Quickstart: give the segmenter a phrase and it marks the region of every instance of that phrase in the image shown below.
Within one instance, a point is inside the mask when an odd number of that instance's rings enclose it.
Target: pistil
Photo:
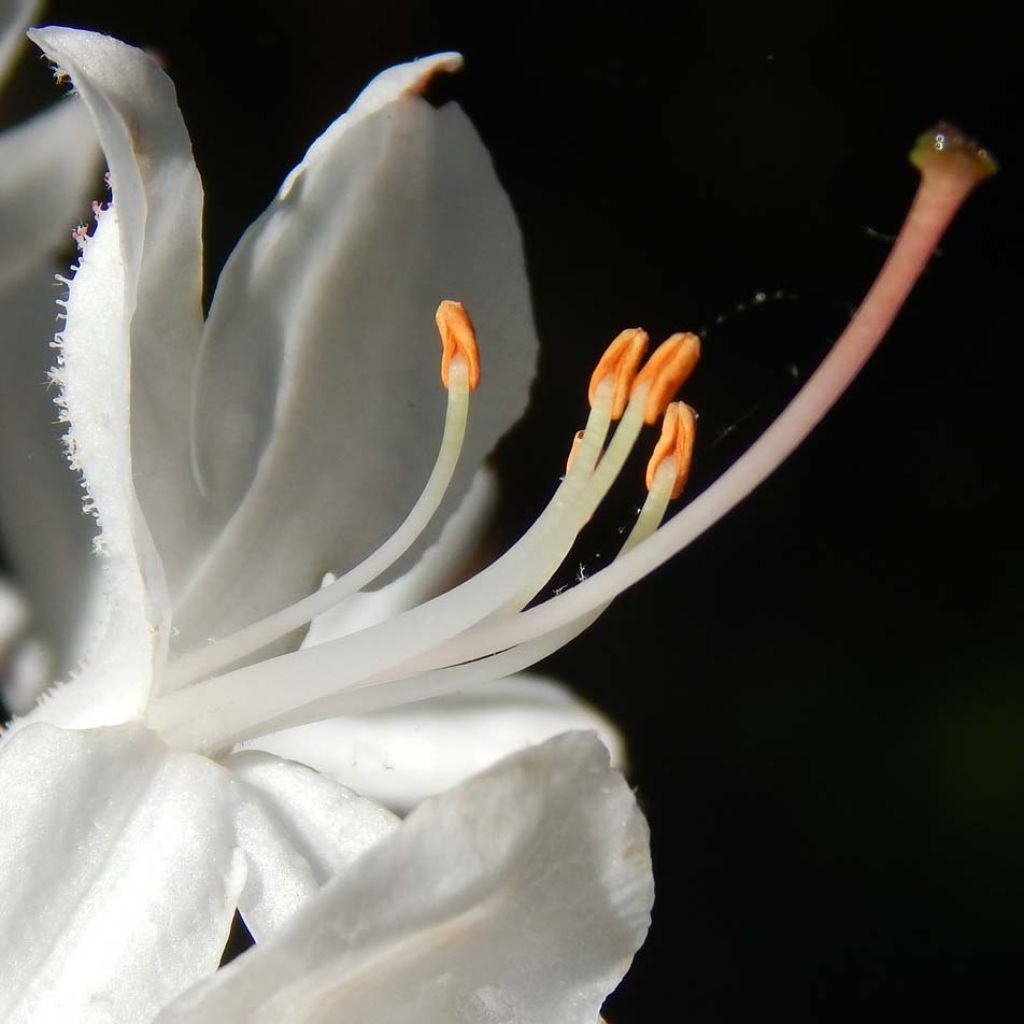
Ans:
[[[960,205],[977,183],[995,172],[992,158],[946,125],[921,137],[912,157],[923,178],[903,227],[875,283],[830,354],[776,421],[723,476],[661,528],[657,528],[669,499],[685,479],[692,450],[693,414],[684,406],[672,407],[648,471],[650,495],[633,531],[615,562],[571,589],[525,611],[521,610],[548,578],[606,494],[646,422],[657,422],[700,355],[695,335],[674,335],[636,372],[638,336],[625,331],[615,339],[591,387],[592,412],[561,485],[534,525],[502,558],[461,586],[387,622],[333,641],[214,678],[158,700],[151,709],[151,722],[172,744],[197,749],[226,748],[234,741],[339,713],[354,713],[449,692],[522,669],[552,652],[592,622],[615,596],[682,549],[746,496],[790,454],[834,404],[880,342]],[[612,419],[622,416],[606,450],[603,445]],[[624,409],[625,377],[631,378]]]
[[[608,601],[674,556],[745,498],[805,439],[847,388],[883,338],[957,212],[974,188],[997,171],[993,157],[956,129],[943,123],[919,137],[909,159],[921,171],[921,180],[910,209],[887,260],[856,313],[821,365],[780,415],[746,453],[713,484],[637,548],[564,593],[513,618],[489,626],[487,638],[492,650],[503,650],[558,629]]]

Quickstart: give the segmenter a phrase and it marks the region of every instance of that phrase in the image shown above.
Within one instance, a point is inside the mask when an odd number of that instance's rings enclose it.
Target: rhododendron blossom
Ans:
[[[0,913],[0,1016],[9,1021],[315,1021],[592,1023],[645,936],[654,892],[645,821],[606,748],[618,748],[614,729],[563,691],[518,675],[587,627],[619,592],[685,545],[743,498],[811,431],[879,342],[958,205],[991,166],[984,154],[946,128],[924,137],[915,153],[923,184],[889,260],[843,337],[784,413],[730,470],[667,523],[662,520],[688,478],[696,416],[676,395],[700,359],[697,336],[678,332],[651,350],[643,329],[622,330],[597,362],[587,390],[591,410],[549,504],[509,551],[473,575],[457,571],[480,523],[488,482],[470,473],[524,405],[535,346],[518,230],[484,148],[457,106],[432,107],[419,95],[435,73],[458,69],[459,56],[445,53],[384,71],[311,148],[227,262],[204,324],[200,304],[201,187],[170,82],[149,56],[105,36],[53,27],[31,35],[89,108],[110,169],[111,202],[100,206],[68,288],[54,380],[70,458],[98,524],[96,552],[102,583],[87,650],[72,674],[11,726],[0,750],[0,860],[5,887]],[[616,561],[575,588],[532,605],[638,444],[648,445],[647,497]],[[421,735],[430,748],[389,792],[381,772],[345,773],[360,736],[402,754]],[[258,943],[225,969],[215,971],[236,908]],[[367,795],[413,810],[402,822]]]

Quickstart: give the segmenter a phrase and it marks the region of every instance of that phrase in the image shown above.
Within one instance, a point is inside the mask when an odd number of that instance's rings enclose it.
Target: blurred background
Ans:
[[[443,48],[463,51],[467,68],[435,97],[460,101],[478,126],[522,222],[543,352],[530,412],[498,453],[506,494],[496,543],[511,541],[540,509],[561,473],[568,441],[585,416],[585,386],[593,360],[620,327],[642,324],[657,338],[678,329],[704,331],[705,360],[684,395],[703,417],[690,497],[713,479],[756,437],[836,338],[885,257],[917,181],[905,158],[915,135],[942,117],[959,124],[999,156],[1004,170],[971,200],[879,354],[818,432],[771,480],[704,538],[618,601],[597,626],[544,666],[608,711],[630,740],[633,783],[652,826],[658,896],[650,939],[605,1013],[614,1024],[656,1020],[720,1021],[769,1010],[795,1021],[986,1016],[1021,971],[1024,696],[1021,691],[1020,274],[1022,253],[1019,48],[999,7],[976,3],[940,15],[935,5],[678,3],[667,13],[652,4],[254,1],[168,4],[51,2],[48,20],[105,31],[159,52],[176,84],[206,189],[207,282],[306,148],[380,68]],[[601,567],[643,493],[638,464],[582,538],[558,585]],[[1,111],[6,122],[43,105],[52,86],[42,62],[26,61]]]

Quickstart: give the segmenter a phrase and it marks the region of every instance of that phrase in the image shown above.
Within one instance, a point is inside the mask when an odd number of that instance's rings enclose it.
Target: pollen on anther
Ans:
[[[467,370],[468,386],[470,390],[476,390],[480,381],[480,363],[474,327],[466,310],[462,303],[451,300],[444,300],[439,305],[435,315],[435,319],[442,346],[441,379],[445,388],[449,388],[449,373],[452,361],[460,356],[465,363]]]
[[[641,361],[649,345],[649,335],[641,328],[631,328],[622,331],[607,347],[594,370],[589,383],[588,398],[590,404],[594,405],[599,385],[610,374],[615,382],[612,404],[612,419],[617,421],[625,410],[631,387]]]
[[[657,348],[637,375],[632,385],[631,396],[645,384],[649,389],[644,405],[644,421],[653,426],[664,413],[680,387],[690,375],[700,359],[700,341],[697,335],[690,333],[678,333],[672,335]]]
[[[682,402],[673,402],[667,408],[664,415],[661,434],[648,463],[646,474],[646,485],[649,491],[653,486],[658,469],[666,459],[673,459],[675,478],[671,494],[672,499],[677,498],[681,493],[688,477],[692,461],[696,430],[696,417],[692,408]]]

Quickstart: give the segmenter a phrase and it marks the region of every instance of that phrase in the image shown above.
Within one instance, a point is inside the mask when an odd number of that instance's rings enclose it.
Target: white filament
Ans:
[[[485,624],[473,628],[427,654],[334,695],[322,698],[263,724],[243,739],[337,716],[360,714],[458,692],[522,671],[558,650],[586,630],[607,609],[607,603],[591,610],[584,616],[534,639],[498,653],[491,653],[485,636],[480,634]],[[652,534],[660,525],[668,506],[675,481],[675,467],[669,459],[658,468],[654,483],[631,531],[619,552],[620,557]]]
[[[486,618],[517,595],[543,584],[552,558],[575,537],[609,489],[642,426],[642,409],[648,388],[639,388],[596,471],[587,474],[592,444],[599,445],[609,420],[613,389],[610,377],[598,389],[594,411],[577,458],[541,516],[504,556],[476,576],[444,595],[410,610],[392,620],[324,644],[249,666],[161,697],[151,705],[149,723],[171,743],[193,749],[215,750],[290,710],[366,680],[431,649]],[[288,679],[287,689],[279,684],[282,678]]]
[[[373,581],[404,554],[427,526],[443,500],[452,479],[464,442],[469,406],[468,368],[463,357],[457,356],[450,365],[447,408],[443,434],[436,460],[423,491],[403,522],[384,543],[359,564],[335,581],[295,603],[214,643],[185,654],[171,663],[161,683],[160,693],[169,693],[232,664],[307,623],[335,606]]]

